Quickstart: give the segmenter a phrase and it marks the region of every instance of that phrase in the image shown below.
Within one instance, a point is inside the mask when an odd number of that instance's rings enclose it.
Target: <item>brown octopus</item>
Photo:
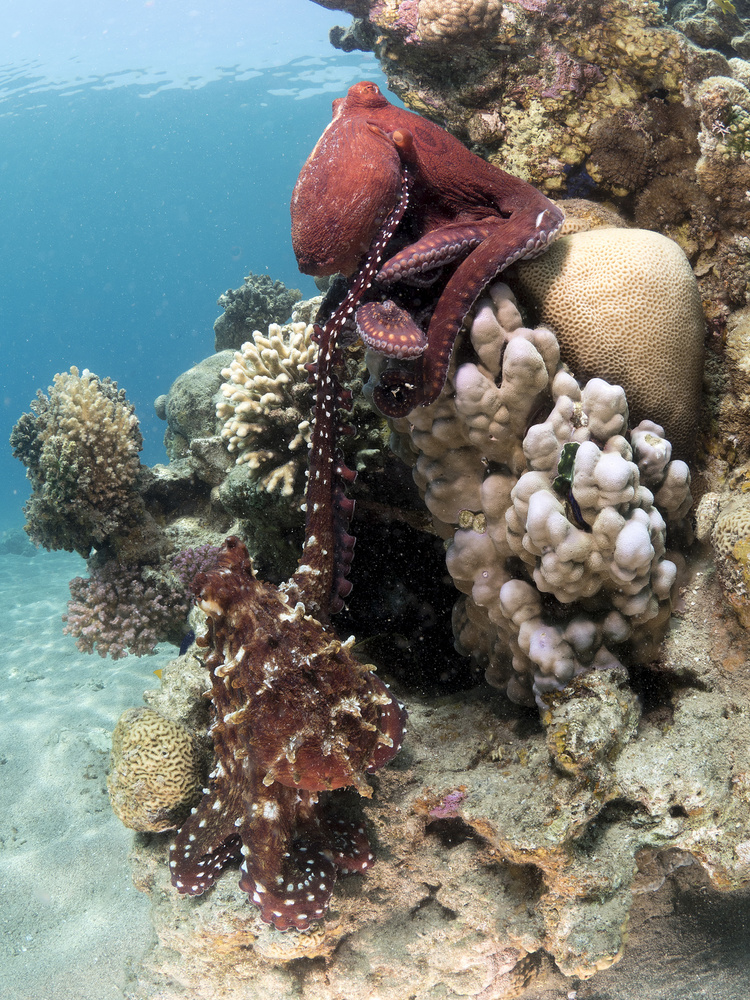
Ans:
[[[281,930],[306,928],[326,913],[338,870],[363,871],[374,861],[363,825],[334,815],[322,798],[329,790],[352,786],[365,796],[372,794],[365,776],[392,760],[402,744],[406,714],[404,707],[369,668],[359,663],[351,653],[353,639],[341,642],[330,627],[330,616],[341,608],[351,586],[347,579],[355,541],[346,529],[354,506],[343,491],[355,475],[344,465],[335,443],[346,429],[338,413],[352,405],[336,374],[341,361],[337,338],[378,270],[383,254],[409,203],[409,171],[399,170],[399,196],[372,239],[366,263],[352,280],[348,294],[324,326],[314,327],[319,347],[317,362],[309,367],[315,395],[306,496],[306,535],[299,567],[290,580],[277,587],[256,579],[245,545],[236,536],[226,539],[216,569],[198,575],[193,583],[198,605],[207,615],[207,630],[196,642],[209,651],[205,663],[210,675],[214,718],[211,730],[217,762],[202,799],[182,826],[170,847],[171,882],[182,894],[199,895],[209,888],[228,862],[242,855],[240,885],[259,909],[261,918]]]
[[[452,267],[432,311],[426,333],[393,300],[366,302],[356,310],[357,331],[368,346],[393,359],[410,359],[410,366],[384,370],[373,396],[380,410],[390,416],[403,416],[413,408],[434,401],[444,385],[456,336],[469,309],[487,284],[512,262],[540,254],[559,230],[564,214],[535,188],[478,157],[436,124],[391,104],[374,83],[363,81],[351,87],[346,97],[333,102],[333,118],[305,164],[294,190],[291,207],[293,245],[301,272],[317,275],[351,274],[367,256],[372,239],[399,200],[404,168],[410,175],[410,201],[399,230],[402,246],[375,274],[376,287],[403,284],[425,285]]]

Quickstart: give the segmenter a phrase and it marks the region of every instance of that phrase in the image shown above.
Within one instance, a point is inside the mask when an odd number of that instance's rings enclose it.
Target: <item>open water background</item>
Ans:
[[[12,426],[41,388],[45,393],[55,374],[74,365],[117,380],[135,406],[144,438],[143,463],[166,461],[162,440],[165,426],[154,414],[153,402],[183,370],[213,352],[213,322],[221,311],[215,301],[227,288],[240,286],[247,272],[266,273],[311,296],[315,283],[298,273],[289,235],[289,198],[300,167],[330,118],[331,101],[359,79],[375,79],[385,90],[385,81],[372,55],[337,53],[328,42],[328,29],[351,19],[304,0],[217,0],[198,10],[179,0],[42,0],[33,4],[4,0],[0,37],[0,381],[0,531],[20,526],[29,487],[22,464],[13,458],[7,442]]]

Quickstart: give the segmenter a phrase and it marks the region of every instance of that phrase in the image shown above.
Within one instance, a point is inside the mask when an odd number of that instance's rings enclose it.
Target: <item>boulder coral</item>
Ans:
[[[112,735],[112,750],[107,785],[113,811],[128,828],[141,832],[163,832],[178,826],[201,793],[201,760],[190,734],[183,725],[149,708],[128,709],[120,716]]]
[[[605,228],[567,235],[557,240],[544,255],[517,267],[519,285],[538,319],[557,334],[563,360],[583,380],[600,377],[625,388],[632,424],[657,413],[678,456],[689,457],[693,450],[700,417],[705,324],[698,285],[684,253],[676,242],[651,231]]]

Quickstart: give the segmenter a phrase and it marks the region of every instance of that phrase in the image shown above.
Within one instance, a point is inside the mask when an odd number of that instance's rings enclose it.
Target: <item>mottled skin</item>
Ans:
[[[245,546],[234,536],[224,544],[216,571],[199,575],[194,583],[199,605],[208,615],[208,633],[197,642],[211,651],[207,659],[215,717],[211,730],[217,761],[205,796],[178,833],[170,853],[174,884],[182,893],[199,894],[211,886],[222,867],[241,852],[243,856],[240,885],[260,909],[262,918],[283,930],[292,925],[302,929],[323,915],[332,891],[337,867],[363,872],[373,860],[364,830],[356,824],[329,821],[317,808],[319,792],[354,785],[364,796],[372,794],[363,775],[389,761],[400,748],[404,712],[380,680],[349,653],[350,643],[342,643],[288,596],[295,588],[275,587],[256,579]]]
[[[319,354],[310,376],[316,387],[306,500],[306,537],[299,567],[291,579],[278,587],[256,580],[245,546],[235,536],[225,541],[216,570],[198,575],[194,583],[198,605],[207,615],[207,632],[196,641],[207,650],[214,718],[211,730],[217,762],[201,802],[182,826],[169,850],[173,884],[181,893],[197,895],[209,888],[225,865],[242,853],[240,885],[259,909],[262,919],[280,929],[306,928],[326,912],[338,869],[363,872],[373,861],[364,827],[326,815],[318,794],[353,785],[364,796],[372,794],[364,776],[387,763],[401,747],[406,711],[373,672],[350,655],[351,640],[341,644],[327,623],[351,589],[347,577],[355,542],[347,529],[353,506],[343,489],[355,476],[343,464],[335,444],[343,428],[338,411],[350,403],[339,385],[337,335],[352,316],[380,266],[386,246],[408,205],[410,170],[399,167],[399,198],[377,234],[344,300],[324,326],[316,326]]]
[[[422,353],[414,350],[415,334],[394,327],[391,316],[378,327],[378,306],[369,306],[360,325],[367,344],[393,357],[416,357],[411,371],[391,370],[384,373],[373,397],[381,410],[391,416],[402,416],[415,406],[431,403],[443,388],[455,339],[464,317],[485,286],[513,261],[541,253],[560,228],[564,214],[535,188],[477,157],[442,128],[415,114],[391,105],[373,82],[363,81],[350,88],[346,98],[334,101],[334,117],[306,163],[295,188],[292,205],[293,243],[301,271],[315,274],[348,273],[371,232],[396,203],[394,174],[399,160],[410,165],[414,175],[410,204],[402,226],[417,237],[385,263],[375,278],[380,285],[402,282],[423,283],[445,267],[455,267],[432,313]]]

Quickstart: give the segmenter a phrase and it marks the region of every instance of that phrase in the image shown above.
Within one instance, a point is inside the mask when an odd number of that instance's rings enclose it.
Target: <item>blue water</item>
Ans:
[[[14,60],[0,66],[0,337],[2,343],[0,477],[0,531],[23,524],[22,506],[29,493],[24,469],[6,445],[13,424],[56,373],[75,365],[115,379],[135,405],[144,437],[143,463],[166,461],[162,440],[165,426],[154,414],[153,401],[182,372],[213,351],[213,322],[221,311],[215,301],[228,287],[239,287],[248,271],[272,275],[308,295],[316,292],[312,280],[299,274],[290,245],[288,200],[299,169],[330,118],[330,101],[362,77],[386,84],[372,55],[336,53],[326,41],[329,27],[351,20],[303,0],[223,0],[201,13],[176,0],[130,3],[126,0],[68,3],[28,5],[5,1],[0,50]]]

